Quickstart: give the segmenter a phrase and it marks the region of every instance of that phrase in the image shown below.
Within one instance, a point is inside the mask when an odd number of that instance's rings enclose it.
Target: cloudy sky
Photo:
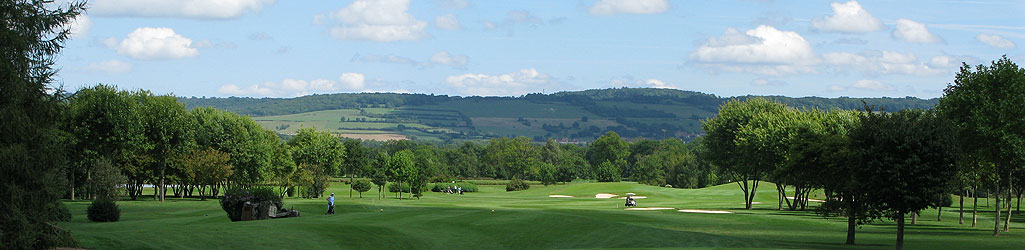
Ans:
[[[990,62],[1004,55],[1025,65],[1025,0],[848,1],[752,0],[693,1],[641,0],[484,1],[462,0],[92,0],[87,14],[79,17],[73,27],[75,33],[59,60],[61,83],[70,90],[101,83],[182,96],[222,96],[289,97],[318,93],[357,92],[400,92],[492,96],[517,96],[530,93],[615,87],[658,87],[697,91],[724,96],[746,95],[939,97],[963,61],[973,65]]]

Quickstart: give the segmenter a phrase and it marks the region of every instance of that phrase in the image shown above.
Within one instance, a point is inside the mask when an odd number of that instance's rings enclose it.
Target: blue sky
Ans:
[[[70,90],[102,83],[182,96],[222,96],[289,97],[318,93],[359,92],[404,92],[454,95],[517,96],[530,93],[615,87],[656,87],[698,91],[722,96],[755,95],[880,97],[939,97],[963,61],[971,65],[990,62],[1005,54],[1018,63],[1025,63],[1025,1],[1001,0],[957,1],[835,1],[732,0],[712,1],[621,0],[547,1],[397,0],[292,1],[272,0],[92,0],[89,11],[72,25],[74,36],[59,59],[61,83]]]

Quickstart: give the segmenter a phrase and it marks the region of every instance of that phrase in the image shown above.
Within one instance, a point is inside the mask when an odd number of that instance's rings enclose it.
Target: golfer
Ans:
[[[330,193],[332,194],[327,198],[327,200],[329,204],[329,208],[326,214],[334,214],[334,193]]]

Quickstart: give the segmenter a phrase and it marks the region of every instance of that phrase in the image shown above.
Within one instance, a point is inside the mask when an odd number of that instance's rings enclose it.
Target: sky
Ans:
[[[58,61],[60,84],[70,91],[102,83],[186,97],[289,97],[326,93],[389,92],[468,96],[506,96],[617,87],[673,88],[725,96],[753,95],[939,98],[962,64],[988,64],[1004,55],[1021,65],[1025,63],[1025,0],[848,1],[754,0],[683,1],[655,0],[550,0],[524,1],[412,0],[91,0],[87,12],[69,25],[73,33]]]

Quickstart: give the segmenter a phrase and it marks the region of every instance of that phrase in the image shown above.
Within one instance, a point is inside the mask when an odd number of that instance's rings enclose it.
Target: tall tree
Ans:
[[[853,175],[856,180],[868,185],[866,198],[863,202],[877,204],[885,216],[897,222],[897,249],[903,249],[903,239],[906,214],[941,205],[942,196],[949,196],[947,187],[956,174],[957,140],[953,135],[954,131],[953,126],[946,120],[939,117],[932,111],[906,110],[895,113],[878,113],[870,112],[861,119],[860,125],[850,131],[850,144],[853,149],[853,159],[863,164]]]
[[[776,168],[777,161],[766,161],[772,154],[764,154],[746,155],[746,153],[757,152],[760,144],[756,141],[741,143],[744,137],[745,130],[750,130],[750,126],[759,114],[781,112],[786,109],[783,104],[760,98],[754,98],[744,101],[734,99],[725,103],[720,107],[717,115],[703,121],[702,125],[707,134],[703,141],[705,149],[703,157],[709,160],[712,164],[717,166],[739,185],[743,192],[746,209],[750,209],[760,181],[771,171]]]
[[[213,186],[227,180],[231,174],[232,170],[229,164],[230,156],[226,153],[215,150],[211,148],[201,149],[194,149],[187,157],[185,163],[185,171],[188,177],[193,178],[194,182],[198,187],[201,200],[206,200],[205,192],[207,186]]]
[[[344,159],[343,158],[342,168],[350,178],[350,187],[349,198],[352,198],[352,193],[354,176],[358,175],[362,177],[365,173],[370,160],[368,157],[367,150],[362,144],[361,140],[355,139],[346,139],[343,144],[346,151]]]
[[[627,169],[627,159],[630,155],[629,144],[624,140],[615,132],[609,131],[591,143],[587,151],[587,158],[592,167],[596,167],[607,161],[614,165],[618,171],[611,171],[617,175],[621,175],[623,171]],[[613,176],[610,180],[619,180],[621,176]],[[608,174],[610,171],[602,172]]]
[[[61,91],[51,88],[57,71],[52,67],[70,33],[67,25],[84,10],[85,2],[77,2],[54,9],[55,5],[44,1],[15,0],[0,2],[0,14],[3,18],[0,27],[0,136],[0,190],[0,210],[3,214],[0,219],[0,248],[13,249],[47,249],[55,247],[63,239],[70,239],[70,233],[52,223],[57,220],[57,212],[61,207],[59,199],[66,186],[66,177],[61,172],[66,163],[66,144],[57,123],[62,111],[58,103],[62,97]]]
[[[1005,56],[987,66],[979,65],[973,70],[968,64],[963,64],[953,83],[947,85],[937,109],[954,123],[958,129],[958,136],[966,152],[995,165],[997,177],[997,198],[1002,190],[1010,193],[1011,177],[1015,170],[1025,165],[1025,128],[1025,110],[1020,107],[1025,101],[1025,70],[1017,65]],[[994,235],[999,235],[1001,205],[997,199]]]
[[[144,141],[140,102],[127,91],[118,91],[115,86],[103,85],[97,85],[92,87],[81,89],[70,97],[65,124],[65,130],[74,134],[75,138],[73,145],[74,150],[72,157],[76,162],[71,164],[70,175],[72,200],[74,199],[76,183],[82,183],[76,180],[84,175],[91,176],[91,170],[81,168],[90,166],[97,160],[104,158],[116,167],[127,165],[134,160],[136,154],[147,150]],[[128,173],[133,168],[125,168],[125,175],[136,178],[143,178],[135,173]],[[129,195],[135,200],[134,190],[129,190]],[[129,185],[129,189],[135,188]]]
[[[381,199],[383,187],[387,184],[388,180],[388,165],[390,158],[387,154],[382,151],[377,153],[377,156],[373,159],[374,163],[371,172],[372,172],[371,179],[373,183],[377,186],[379,191],[378,198]]]
[[[159,179],[157,185],[159,201],[165,201],[167,170],[175,157],[185,154],[192,144],[192,128],[196,122],[188,114],[184,104],[178,103],[176,97],[169,95],[155,96],[147,91],[141,91],[137,93],[141,101],[143,110],[143,132],[149,144],[150,154],[155,161],[155,169]]]
[[[320,166],[326,174],[333,176],[338,175],[341,166],[345,156],[345,149],[344,145],[326,131],[318,131],[313,128],[303,128],[298,131],[295,137],[289,140],[289,144],[293,150],[292,155],[297,165],[305,164],[316,165]]]
[[[389,179],[395,181],[398,186],[401,187],[401,183],[405,182],[409,185],[408,181],[416,177],[415,160],[415,156],[412,151],[405,149],[394,153],[390,159],[388,165]],[[401,200],[401,190],[398,195]]]

